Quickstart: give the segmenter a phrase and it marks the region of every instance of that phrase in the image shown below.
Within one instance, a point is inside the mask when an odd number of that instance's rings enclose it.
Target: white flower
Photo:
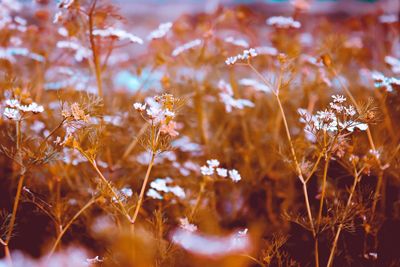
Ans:
[[[396,73],[400,73],[400,59],[394,58],[396,57],[389,56],[385,56],[385,62],[389,65],[391,66],[393,72]]]
[[[333,95],[332,98],[333,98],[333,102],[338,103],[342,103],[346,101],[346,97],[345,97],[342,95]]]
[[[209,166],[209,167],[213,168],[218,167],[220,163],[219,161],[215,159],[210,159],[212,160],[207,160],[206,162]]]
[[[21,111],[25,112],[42,113],[44,111],[44,107],[34,102],[28,105],[20,105],[19,108]]]
[[[246,48],[250,47],[249,46],[248,42],[246,40],[242,39],[236,39],[230,36],[231,37],[226,37],[224,40],[225,42],[230,43],[234,45],[239,46]]]
[[[232,65],[236,63],[236,61],[241,60],[246,60],[252,58],[250,57],[255,57],[258,55],[257,51],[253,48],[249,48],[251,49],[245,50],[241,53],[243,54],[239,54],[235,56],[227,58],[225,61],[226,64],[228,65]]]
[[[170,118],[174,118],[175,117],[175,113],[171,111],[168,109],[166,109],[164,113],[165,116]]]
[[[348,131],[353,132],[354,130],[354,128],[358,128],[359,130],[364,131],[368,129],[368,125],[364,123],[348,121],[346,125],[345,123],[343,126],[344,129],[345,127]]]
[[[216,170],[218,175],[222,177],[227,177],[228,175],[228,170],[224,168],[217,168]]]
[[[132,197],[133,193],[132,189],[128,187],[125,187],[120,190],[122,194],[123,193],[125,196],[129,197]]]
[[[356,112],[355,108],[351,105],[347,106],[349,107],[344,107],[346,115],[350,116],[354,116],[356,113]]]
[[[152,119],[161,120],[162,110],[160,108],[156,107],[151,107],[146,110],[148,117],[149,115]]]
[[[214,168],[212,167],[206,166],[202,166],[200,169],[202,175],[206,176],[210,176],[214,174]]]
[[[197,231],[197,226],[193,224],[189,223],[188,218],[181,218],[179,219],[180,223],[180,227],[185,230],[189,232],[193,232]]]
[[[147,38],[149,40],[158,39],[163,37],[169,32],[173,25],[171,22],[167,22],[159,25],[158,28],[150,33]]]
[[[5,102],[6,106],[10,107],[11,108],[18,108],[20,105],[19,101],[16,99],[7,99]]]
[[[231,169],[233,170],[229,170],[229,176],[232,181],[237,182],[241,180],[241,177],[239,173],[236,169]]]
[[[152,198],[155,199],[159,199],[159,200],[163,199],[163,198],[160,193],[155,190],[156,189],[150,188],[147,192],[146,194],[147,196]]]
[[[256,91],[260,91],[266,93],[270,93],[272,90],[268,86],[253,79],[244,78],[244,79],[239,80],[239,84],[250,87],[253,87]]]
[[[112,27],[109,27],[105,29],[97,29],[93,30],[92,34],[96,36],[107,37],[111,37],[116,38],[120,40],[127,40],[133,43],[143,44],[143,40],[137,36],[136,36],[121,29],[117,29]]]
[[[295,28],[299,28],[301,27],[301,23],[297,21],[295,21],[292,17],[274,16],[269,18],[268,18],[266,22],[269,25],[274,26],[278,28],[291,28],[289,27]]]
[[[379,19],[380,22],[386,24],[394,23],[398,22],[398,15],[396,14],[384,14],[380,16]]]
[[[138,103],[134,103],[133,106],[135,110],[142,111],[146,110],[147,104]]]
[[[75,0],[61,0],[60,2],[59,0],[58,6],[59,8],[63,8],[68,9],[70,7],[71,7]]]
[[[187,50],[191,49],[200,45],[201,45],[202,41],[200,39],[196,39],[192,41],[191,41],[180,46],[174,49],[172,53],[172,56],[175,57]]]
[[[186,197],[186,195],[184,191],[181,187],[176,185],[174,186],[169,186],[168,184],[172,182],[172,179],[169,177],[164,178],[166,179],[159,178],[150,183],[150,187],[151,187],[147,193],[147,195],[152,197],[153,198],[158,199],[162,199],[162,196],[158,192],[171,193],[177,197],[182,199]]]
[[[19,110],[11,108],[5,108],[3,115],[9,119],[14,120],[19,120],[21,118]]]

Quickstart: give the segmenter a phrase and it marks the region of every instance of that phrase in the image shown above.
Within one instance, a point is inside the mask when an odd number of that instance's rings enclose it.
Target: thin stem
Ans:
[[[191,220],[195,214],[199,206],[203,195],[205,191],[206,183],[206,181],[204,177],[203,180],[200,185],[200,188],[199,193],[197,197],[196,202],[190,214],[190,215],[189,219]]]
[[[155,153],[153,152],[152,151],[151,159],[148,166],[146,173],[145,178],[142,185],[139,197],[138,202],[135,208],[134,214],[132,218],[131,222],[132,226],[135,222],[138,216],[143,200],[146,187],[150,176],[151,170],[153,166],[155,157]]]
[[[87,209],[93,204],[97,201],[97,198],[93,198],[83,206],[73,217],[66,225],[60,233],[57,238],[48,256],[49,258],[53,254],[61,240],[64,235],[69,228],[76,219]]]
[[[342,221],[344,221],[346,218],[348,211],[349,208],[352,202],[352,200],[357,184],[361,179],[359,176],[363,169],[358,172],[357,171],[356,167],[354,165],[354,179],[353,183],[348,200],[343,215]],[[327,266],[328,267],[332,266],[335,252],[336,250],[338,240],[344,224],[340,223],[336,233],[335,236],[331,249],[328,261]]]
[[[96,79],[98,87],[98,94],[101,98],[103,95],[102,84],[101,71],[101,67],[98,56],[98,51],[95,42],[93,32],[94,27],[93,20],[93,14],[96,6],[97,0],[93,0],[88,16],[89,28],[89,39],[93,56],[93,63],[94,63]]]
[[[15,224],[16,216],[19,204],[19,202],[23,186],[25,175],[23,174],[21,174],[18,183],[17,190],[13,206],[12,217],[11,215],[10,225],[7,234],[5,242],[8,245],[11,239],[13,230]]]
[[[328,154],[325,158],[324,170],[322,182],[322,188],[320,202],[318,215],[317,220],[317,232],[319,229],[322,217],[322,214],[325,196],[326,194],[326,190],[327,174],[329,166],[330,160],[330,154],[328,157]]]
[[[305,181],[303,177],[302,173],[294,148],[290,133],[289,128],[284,110],[280,99],[279,94],[276,94],[276,97],[282,117],[285,129],[291,152],[295,165],[298,176],[300,180],[304,183]]]
[[[91,160],[90,158],[86,157],[89,161],[99,176],[100,176],[101,180],[105,183],[112,194],[114,199],[118,203],[120,207],[122,212],[127,219],[131,222],[132,221],[127,210],[126,209],[124,204],[122,203],[120,198],[117,193],[106,178],[104,176],[100,170],[98,168],[95,160]]]

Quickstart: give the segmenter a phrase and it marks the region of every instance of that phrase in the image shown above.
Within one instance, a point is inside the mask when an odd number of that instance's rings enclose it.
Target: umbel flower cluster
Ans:
[[[342,95],[333,95],[332,97],[333,101],[329,103],[329,108],[321,111],[317,111],[316,115],[311,115],[307,110],[303,109],[297,110],[302,117],[301,122],[307,123],[305,130],[311,132],[315,133],[318,131],[330,131],[328,132],[346,131],[353,132],[355,128],[364,131],[368,129],[368,124],[362,121],[362,118],[353,105],[346,105],[346,98]]]
[[[42,113],[44,111],[44,107],[40,105],[39,106],[36,102],[32,102],[28,104],[23,104],[17,99],[6,99],[4,103],[5,108],[4,109],[3,115],[7,118],[11,120],[21,120],[25,115]]]

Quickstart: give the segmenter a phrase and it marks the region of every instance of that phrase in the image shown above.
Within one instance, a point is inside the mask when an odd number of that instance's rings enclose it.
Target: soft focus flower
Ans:
[[[4,113],[3,111],[3,115],[9,119],[14,120],[19,120],[21,118],[19,110],[11,108],[5,108]]]
[[[196,47],[201,45],[202,41],[200,39],[196,39],[182,45],[175,48],[172,52],[172,56],[175,57],[188,50]]]
[[[186,218],[181,218],[179,219],[180,223],[180,227],[185,230],[189,232],[193,232],[197,231],[197,226],[193,224],[189,223],[189,222],[188,218],[184,217]]]
[[[214,168],[209,166],[202,166],[200,169],[202,175],[206,176],[210,176],[214,174]]]
[[[134,103],[133,106],[135,110],[142,111],[146,110],[147,104],[138,103]]]
[[[251,48],[247,50],[244,50],[242,54],[239,54],[235,56],[227,58],[225,62],[228,65],[232,65],[236,63],[236,61],[241,60],[247,60],[258,55],[255,49],[253,48]]]
[[[109,27],[105,29],[94,29],[92,33],[96,36],[107,37],[117,38],[119,40],[127,40],[133,43],[143,44],[143,40],[137,36],[136,36],[121,29],[117,29],[112,27]]]
[[[150,40],[162,38],[169,32],[173,25],[173,23],[171,22],[167,22],[165,23],[161,23],[156,30],[152,31],[147,37],[148,40]]]
[[[297,21],[295,21],[292,17],[274,16],[267,19],[266,22],[269,25],[274,26],[278,28],[299,28],[301,27],[301,23]]]
[[[241,180],[241,177],[239,173],[236,169],[233,169],[228,171],[230,179],[235,182],[237,182]]]

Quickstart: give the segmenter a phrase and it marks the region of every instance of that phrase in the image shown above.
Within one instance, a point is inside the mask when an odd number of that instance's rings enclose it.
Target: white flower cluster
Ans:
[[[177,56],[185,51],[186,51],[193,48],[201,45],[202,41],[199,39],[195,39],[195,40],[188,42],[182,45],[175,48],[172,52],[172,56],[176,57]]]
[[[74,4],[75,0],[62,0],[58,2],[58,7],[61,8],[67,9],[71,7]]]
[[[295,21],[292,17],[274,16],[267,19],[266,22],[268,25],[277,27],[278,28],[286,28],[284,29],[291,28],[299,28],[301,27],[301,23],[299,21]]]
[[[162,106],[158,101],[167,101],[172,102],[167,105],[173,105],[174,99],[172,95],[163,95],[160,97],[157,96],[153,99],[147,99],[148,103],[143,104],[138,102],[133,104],[134,109],[140,112],[145,112],[152,122],[152,123],[159,124],[161,132],[169,135],[175,137],[180,134],[176,131],[177,123],[173,120],[175,117],[175,113],[163,104]]]
[[[200,169],[201,174],[204,176],[211,176],[215,173],[219,176],[223,178],[229,177],[233,182],[237,182],[241,180],[241,176],[237,170],[233,169],[229,170],[224,168],[219,168],[220,163],[217,159],[206,160],[207,165],[202,166]]]
[[[58,41],[56,45],[59,48],[66,49],[70,49],[75,51],[75,53],[74,57],[76,61],[80,62],[84,59],[86,59],[90,57],[92,53],[91,52],[89,49],[83,46],[77,42],[73,41]]]
[[[379,17],[379,21],[384,24],[388,24],[395,23],[399,21],[398,16],[398,15],[394,13],[395,14],[384,14],[380,16]]]
[[[150,183],[150,188],[147,192],[146,195],[154,199],[163,199],[163,196],[160,194],[161,192],[166,193],[171,193],[175,196],[181,199],[185,199],[186,195],[184,191],[180,186],[176,185],[172,186],[170,184],[174,181],[169,177],[165,177],[167,178],[158,178]]]
[[[43,62],[45,59],[43,56],[36,53],[30,51],[29,49],[21,47],[8,47],[6,48],[0,47],[0,58],[3,59],[7,60],[13,63],[17,62],[17,61],[14,56],[23,56],[39,62]]]
[[[224,103],[226,112],[230,113],[233,109],[233,108],[242,109],[246,107],[255,107],[254,103],[249,100],[245,99],[235,99],[233,96],[233,91],[231,86],[223,80],[220,80],[218,86],[219,90],[220,90],[219,94],[220,100]]]
[[[374,81],[376,89],[377,88],[382,88],[386,89],[387,92],[393,92],[394,90],[394,88],[400,89],[400,79],[393,77],[387,77],[382,74],[382,73],[374,71],[372,74],[372,78]]]
[[[230,36],[224,39],[225,42],[238,46],[246,48],[250,47],[249,46],[249,45],[247,41],[243,39],[235,39],[234,37]]]
[[[317,111],[317,115],[311,115],[307,110],[301,109],[297,110],[302,117],[300,121],[308,124],[305,128],[305,132],[313,132],[314,129],[335,132],[339,130],[346,130],[352,133],[356,127],[357,128],[362,131],[368,130],[368,124],[357,121],[353,118],[357,115],[357,111],[355,109],[352,105],[345,106],[344,104],[346,101],[345,97],[341,95],[332,95],[333,101],[329,104],[331,108],[321,111]]]
[[[244,79],[239,80],[239,84],[245,86],[254,88],[256,91],[265,92],[263,93],[268,93],[272,92],[271,88],[264,84],[259,82],[259,81],[252,79],[246,78],[242,78]]]
[[[394,57],[390,56],[386,56],[385,58],[385,62],[389,65],[390,65],[393,72],[394,73],[400,73],[400,59],[398,59]]]
[[[6,107],[4,110],[3,115],[9,119],[14,120],[19,120],[23,117],[21,113],[27,113],[31,112],[35,114],[43,112],[44,110],[43,106],[39,105],[38,104],[34,102],[28,105],[23,105],[16,99],[9,99],[5,101],[5,105]]]
[[[93,35],[103,37],[111,37],[116,38],[119,40],[127,40],[133,43],[143,44],[143,40],[137,36],[127,32],[121,29],[117,29],[112,27],[109,27],[105,29],[94,29],[92,32]]]
[[[259,47],[255,47],[254,49],[256,50],[257,54],[262,55],[276,56],[278,55],[278,51],[275,47],[267,46],[261,46]]]
[[[184,217],[186,218],[180,218],[179,220],[180,224],[180,228],[189,232],[196,232],[198,228],[196,225],[190,223],[188,219],[188,218]]]
[[[147,37],[148,40],[151,40],[163,38],[170,30],[172,28],[173,24],[172,22],[168,22],[164,23],[161,23],[156,30],[152,31]]]
[[[241,53],[243,54],[239,54],[235,56],[227,58],[225,61],[225,62],[227,65],[231,65],[235,64],[238,60],[247,60],[258,55],[257,51],[253,48],[249,48],[251,49],[245,50]]]

